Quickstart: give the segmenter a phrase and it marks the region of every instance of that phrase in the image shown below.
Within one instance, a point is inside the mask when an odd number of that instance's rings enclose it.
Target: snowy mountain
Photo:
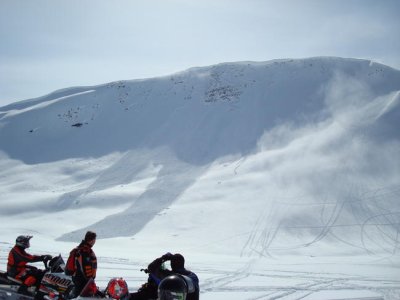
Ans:
[[[39,98],[19,102],[0,108],[0,215],[4,225],[0,233],[12,241],[18,234],[31,232],[48,242],[63,245],[61,241],[78,242],[88,228],[98,231],[100,250],[112,244],[161,255],[167,249],[176,249],[199,258],[212,255],[254,259],[288,256],[319,257],[366,255],[390,260],[390,266],[399,266],[400,169],[400,71],[366,60],[321,57],[309,59],[230,63],[192,69],[166,77],[115,82],[97,86],[64,89]],[[269,297],[256,299],[290,299]],[[216,287],[212,284],[207,287],[211,291]]]

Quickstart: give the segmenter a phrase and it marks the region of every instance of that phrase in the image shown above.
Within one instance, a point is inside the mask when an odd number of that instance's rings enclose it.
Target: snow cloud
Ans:
[[[395,252],[398,246],[397,235],[400,206],[397,200],[400,192],[400,141],[398,133],[394,136],[390,132],[390,138],[383,140],[381,135],[389,135],[385,130],[385,115],[400,111],[398,92],[374,98],[370,90],[358,81],[338,74],[326,89],[327,118],[317,123],[309,123],[299,127],[292,124],[283,124],[265,133],[259,143],[260,152],[249,158],[241,168],[242,172],[256,173],[261,172],[265,176],[261,194],[258,189],[257,195],[263,195],[268,208],[259,215],[260,220],[244,253],[255,251],[264,255],[290,249],[294,250],[308,246],[322,240],[335,242],[371,253],[383,250],[390,254]],[[265,233],[269,232],[269,238],[265,239]]]

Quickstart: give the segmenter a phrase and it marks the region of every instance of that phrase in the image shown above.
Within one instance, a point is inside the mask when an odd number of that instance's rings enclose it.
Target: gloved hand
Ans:
[[[174,254],[172,254],[169,252],[168,252],[161,257],[163,261],[167,261],[171,259],[173,255]]]
[[[46,262],[44,261],[48,261],[52,259],[52,256],[50,255],[41,255],[40,257],[41,261]]]

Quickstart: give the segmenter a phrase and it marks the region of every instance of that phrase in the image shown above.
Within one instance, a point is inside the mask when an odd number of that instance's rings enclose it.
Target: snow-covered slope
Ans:
[[[312,257],[339,255],[371,255],[390,258],[398,264],[400,205],[400,71],[370,61],[325,57],[299,60],[281,60],[258,63],[252,62],[228,63],[189,70],[161,78],[115,82],[99,86],[64,89],[39,98],[20,102],[0,108],[0,216],[5,225],[0,230],[2,236],[12,237],[23,232],[37,232],[44,240],[78,241],[88,228],[95,229],[104,241],[103,248],[110,244],[157,253],[171,248],[194,255],[213,254],[249,257],[280,257],[285,254]]]

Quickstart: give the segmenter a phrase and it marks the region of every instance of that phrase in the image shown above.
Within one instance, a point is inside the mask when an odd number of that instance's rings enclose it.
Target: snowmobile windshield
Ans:
[[[168,269],[167,264],[166,266],[166,262],[163,262],[160,267],[161,270],[165,270]]]
[[[49,264],[50,268],[50,271],[53,273],[63,273],[65,269],[65,263],[60,254],[59,256],[55,257],[51,260]]]

